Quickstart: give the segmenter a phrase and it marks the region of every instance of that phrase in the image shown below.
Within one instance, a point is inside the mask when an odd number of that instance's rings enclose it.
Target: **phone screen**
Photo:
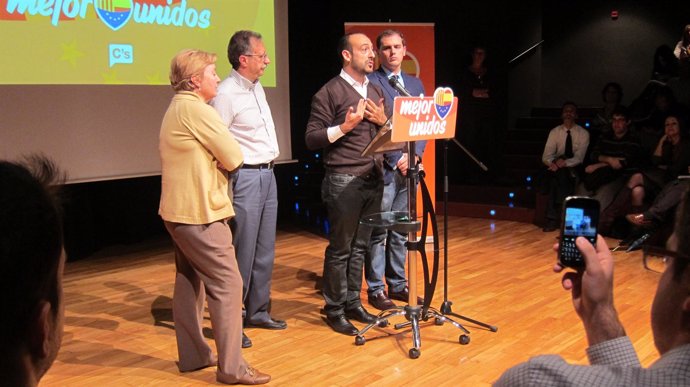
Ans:
[[[597,232],[597,227],[599,215],[599,202],[595,199],[583,197],[569,197],[565,200],[562,220],[561,233],[559,247],[559,261],[561,265],[576,268],[581,268],[585,266],[584,260],[575,243],[576,238],[580,236],[587,238],[592,244],[596,244]]]

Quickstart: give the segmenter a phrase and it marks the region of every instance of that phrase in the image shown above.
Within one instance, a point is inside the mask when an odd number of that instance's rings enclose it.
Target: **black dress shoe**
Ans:
[[[345,309],[345,316],[349,319],[353,319],[362,323],[368,324],[376,321],[377,317],[369,313],[365,310],[363,306],[359,305],[358,307],[350,309]]]
[[[242,333],[242,348],[248,348],[252,346],[252,342],[250,338],[243,332]]]
[[[408,302],[409,296],[409,288],[406,286],[403,290],[399,292],[395,292],[391,291],[389,293],[389,298],[401,301]],[[424,304],[424,300],[423,298],[418,296],[417,301],[418,305],[422,305]]]
[[[552,220],[547,220],[546,224],[545,225],[542,229],[543,232],[550,232],[554,231],[558,229],[559,225],[556,221]]]
[[[287,323],[282,320],[278,320],[271,318],[268,319],[270,320],[258,322],[251,322],[247,321],[244,323],[244,327],[253,328],[257,328],[273,330],[281,330],[287,328]]]
[[[354,325],[343,315],[338,315],[336,316],[328,316],[324,319],[327,323],[334,331],[345,335],[354,336],[356,335],[358,331]]]
[[[389,298],[384,291],[380,291],[372,295],[368,295],[368,300],[369,304],[378,309],[383,311],[396,308],[396,306]]]

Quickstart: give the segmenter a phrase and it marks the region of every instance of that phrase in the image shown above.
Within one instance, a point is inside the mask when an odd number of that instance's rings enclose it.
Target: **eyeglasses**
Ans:
[[[265,54],[243,54],[241,55],[253,57],[257,57],[261,60],[263,61],[268,57],[268,53],[263,53]]]
[[[645,246],[643,252],[643,260],[645,269],[658,273],[663,273],[671,262],[671,258],[678,259],[678,258],[685,259],[690,259],[689,257],[662,248],[651,246]]]

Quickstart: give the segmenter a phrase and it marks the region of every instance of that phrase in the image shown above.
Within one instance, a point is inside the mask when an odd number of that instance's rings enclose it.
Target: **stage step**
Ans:
[[[511,207],[503,205],[497,205],[476,203],[458,202],[448,202],[448,216],[458,216],[475,218],[505,220],[516,221],[526,223],[534,223],[535,211],[533,208],[517,207]],[[437,215],[443,216],[443,202],[437,202],[436,209]]]
[[[448,192],[448,215],[473,217],[478,218],[508,220],[532,223],[534,220],[535,194],[531,187],[525,185],[517,186],[492,186],[470,185],[450,185]],[[437,214],[443,214],[443,198],[438,198],[436,202]]]

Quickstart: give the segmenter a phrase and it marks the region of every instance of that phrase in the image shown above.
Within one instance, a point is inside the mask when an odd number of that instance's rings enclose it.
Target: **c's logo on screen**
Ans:
[[[109,66],[112,67],[116,64],[120,63],[123,64],[132,64],[134,60],[133,46],[129,44],[109,44]]]
[[[131,19],[138,24],[145,24],[207,29],[211,25],[211,10],[205,9],[199,10],[188,6],[188,0],[164,0],[165,5],[158,4],[162,1],[140,0],[35,0],[5,0],[6,4],[5,9],[8,15],[35,15],[51,17],[51,25],[58,26],[61,19],[86,19],[89,7],[93,7],[100,20],[107,26],[115,31],[125,26]]]

